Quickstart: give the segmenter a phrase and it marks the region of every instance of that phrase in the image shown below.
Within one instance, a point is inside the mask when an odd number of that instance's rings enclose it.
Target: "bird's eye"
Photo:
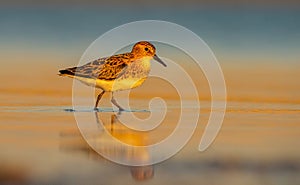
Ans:
[[[145,50],[146,51],[150,50],[146,47]]]

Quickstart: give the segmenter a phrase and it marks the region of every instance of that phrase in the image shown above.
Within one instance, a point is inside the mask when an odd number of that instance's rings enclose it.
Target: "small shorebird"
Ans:
[[[66,76],[77,79],[87,85],[102,89],[102,92],[98,94],[94,109],[96,110],[99,102],[105,92],[112,92],[112,96],[111,101],[114,105],[118,107],[120,111],[124,110],[116,101],[114,98],[113,92],[123,90],[131,89],[140,86],[146,79],[150,71],[150,60],[153,59],[157,61],[166,67],[166,64],[156,55],[156,51],[155,47],[151,43],[144,41],[140,41],[134,45],[131,52],[98,59],[79,67],[74,67],[65,69],[59,71],[61,76]]]

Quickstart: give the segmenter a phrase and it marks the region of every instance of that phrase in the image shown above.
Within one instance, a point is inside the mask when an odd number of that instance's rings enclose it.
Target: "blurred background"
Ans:
[[[300,134],[300,79],[299,69],[300,49],[300,3],[296,0],[282,1],[278,0],[248,1],[231,0],[227,1],[213,0],[160,1],[156,0],[148,1],[125,0],[121,1],[71,0],[67,1],[49,0],[40,1],[36,0],[5,0],[0,2],[0,54],[1,58],[0,79],[1,84],[0,89],[0,183],[5,182],[25,184],[138,184],[143,180],[150,184],[289,184],[300,184],[300,152],[299,148]],[[199,98],[203,103],[201,116],[197,130],[192,139],[184,149],[171,159],[158,165],[135,168],[117,165],[107,161],[90,149],[80,135],[73,114],[62,110],[72,106],[72,81],[56,76],[58,69],[77,65],[82,54],[89,45],[102,34],[118,26],[129,22],[148,19],[170,21],[188,28],[202,38],[214,52],[223,70],[228,92],[228,108],[222,129],[212,146],[205,152],[197,152],[198,142],[207,122],[210,108],[210,96],[207,83],[203,74],[199,74],[197,86],[201,91]],[[134,92],[138,102],[142,101],[143,93],[151,89],[158,95],[162,93],[159,88],[153,90],[153,84],[160,84],[153,79],[146,82],[144,86]],[[171,103],[178,100],[175,95],[163,94]],[[165,120],[173,128],[175,120]],[[121,131],[122,138],[128,138],[126,132]],[[106,114],[107,122],[111,123],[110,115]],[[137,141],[147,136],[135,136]],[[109,101],[104,100],[103,104],[108,107]],[[154,94],[147,94],[149,99]],[[120,149],[114,149],[117,154]]]

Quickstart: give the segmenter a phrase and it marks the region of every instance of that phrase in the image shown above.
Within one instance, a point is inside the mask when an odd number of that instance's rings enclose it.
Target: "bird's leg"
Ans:
[[[111,115],[111,126],[110,124],[111,128],[111,134],[113,131],[113,127],[116,119],[116,115],[112,114],[114,115]]]
[[[113,92],[112,91],[112,95],[111,102],[120,109],[119,110],[119,111],[123,111],[126,109],[124,109],[118,104],[114,98]]]
[[[98,93],[97,99],[95,105],[94,110],[97,110],[97,107],[100,100],[105,92],[106,91],[102,91],[99,95]]]

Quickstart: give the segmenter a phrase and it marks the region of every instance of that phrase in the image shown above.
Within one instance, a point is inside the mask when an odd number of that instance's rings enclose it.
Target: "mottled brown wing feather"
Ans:
[[[89,78],[97,78],[98,75],[101,70],[103,65],[104,65],[105,61],[108,58],[101,58],[94,61],[88,63],[84,65],[79,67],[75,67],[69,68],[62,70],[58,71],[62,74],[60,75],[66,74],[75,76],[79,76]]]
[[[76,68],[76,75],[79,76],[90,78],[97,78],[98,75],[101,70],[105,64],[105,62],[107,58],[101,58],[86,64],[82,66]]]
[[[117,79],[119,77],[126,71],[127,65],[128,60],[129,62],[129,56],[128,58],[126,54],[122,54],[124,55],[119,55],[113,56],[109,58],[105,61],[105,63],[97,77],[98,79],[111,80]]]
[[[130,53],[126,54],[117,55],[107,58],[101,58],[89,63],[79,67],[68,68],[64,70],[62,70],[58,71],[62,74],[65,74],[90,78],[108,80],[113,80],[119,77],[124,73],[127,66],[127,62],[129,62],[130,57]]]

